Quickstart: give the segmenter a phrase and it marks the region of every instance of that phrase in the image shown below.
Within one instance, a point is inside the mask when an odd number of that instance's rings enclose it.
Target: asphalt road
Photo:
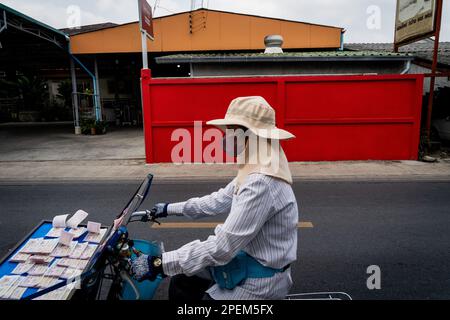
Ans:
[[[294,287],[292,293],[326,291],[345,291],[355,299],[450,299],[450,182],[393,182],[303,181],[295,183],[294,188],[300,206],[300,220],[311,222],[314,227],[299,229],[299,260],[293,267]],[[137,182],[78,183],[16,183],[0,184],[0,254],[4,254],[42,219],[51,219],[55,214],[72,213],[81,208],[90,213],[92,219],[109,225],[137,187]],[[150,197],[143,205],[148,208],[156,201],[181,201],[193,196],[203,195],[218,189],[224,183],[196,182],[180,183],[157,183],[152,186]],[[150,229],[148,225],[138,224],[129,228],[136,238],[153,239],[164,242],[166,250],[174,249],[191,240],[205,239],[213,229]],[[377,265],[381,270],[381,290],[369,290],[366,285],[367,267]],[[167,280],[161,288],[157,298],[166,298]],[[223,221],[225,217],[216,217],[207,221]],[[169,221],[181,221],[177,218]]]

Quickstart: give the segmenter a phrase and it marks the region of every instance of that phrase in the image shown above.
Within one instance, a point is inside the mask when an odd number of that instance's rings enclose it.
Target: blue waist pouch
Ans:
[[[284,272],[285,269],[275,269],[264,266],[255,259],[241,250],[228,264],[221,266],[211,267],[211,273],[214,280],[221,289],[233,290],[237,286],[243,284],[247,278],[269,278],[280,272]]]

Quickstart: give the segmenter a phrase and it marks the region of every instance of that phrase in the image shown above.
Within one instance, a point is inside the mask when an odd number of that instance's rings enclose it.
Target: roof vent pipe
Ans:
[[[269,35],[264,38],[265,48],[266,46],[266,48],[264,53],[268,54],[279,53],[283,53],[282,47],[284,39],[281,35]]]

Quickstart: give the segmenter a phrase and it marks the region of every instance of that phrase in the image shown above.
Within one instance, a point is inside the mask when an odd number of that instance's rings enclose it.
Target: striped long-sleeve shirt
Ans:
[[[224,188],[207,196],[169,205],[168,212],[174,214],[182,214],[193,219],[217,215],[223,213],[230,213],[223,225],[217,226],[213,235],[203,242],[197,240],[189,243],[177,250],[164,253],[162,259],[164,273],[171,276],[178,274],[195,275],[208,267],[223,265],[231,261],[241,249],[256,259],[265,266],[278,269],[283,268],[296,260],[297,256],[297,236],[298,210],[295,196],[290,185],[282,180],[261,174],[250,174],[237,193],[234,192],[235,180]],[[215,285],[207,291],[213,299],[282,299],[289,291],[292,284],[289,268],[285,272],[277,274],[270,278],[254,279],[248,279],[241,285],[232,290],[222,289]]]

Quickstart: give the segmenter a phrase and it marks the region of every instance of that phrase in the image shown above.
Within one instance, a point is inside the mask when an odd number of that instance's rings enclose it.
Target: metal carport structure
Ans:
[[[2,77],[7,80],[14,79],[17,75],[26,73],[30,74],[41,75],[51,70],[63,75],[67,78],[71,78],[73,93],[77,92],[75,66],[76,64],[93,79],[95,114],[97,120],[101,118],[100,104],[96,96],[97,89],[95,76],[81,61],[71,54],[70,47],[70,39],[68,35],[61,31],[23,14],[7,6],[0,4],[0,71],[2,71]],[[78,108],[78,100],[73,98],[74,120],[75,127],[79,127]]]
[[[67,66],[67,55],[69,48],[69,39],[67,35],[60,31],[54,28],[25,15],[0,3],[0,40],[1,44],[0,51],[0,60],[2,68],[18,66],[22,68],[32,68],[41,62],[54,66],[60,66],[65,63]]]
[[[42,75],[50,70],[56,70],[67,73],[69,69],[69,61],[68,57],[69,43],[68,37],[62,32],[29,17],[0,3],[0,65],[1,77],[5,80],[1,83],[4,100],[2,99],[0,106],[5,114],[10,112],[12,121],[19,119],[19,112],[43,107],[36,105],[30,106],[28,101],[25,103],[23,96],[15,101],[12,97],[14,95],[11,89],[21,75],[33,76],[33,78],[43,78]]]

